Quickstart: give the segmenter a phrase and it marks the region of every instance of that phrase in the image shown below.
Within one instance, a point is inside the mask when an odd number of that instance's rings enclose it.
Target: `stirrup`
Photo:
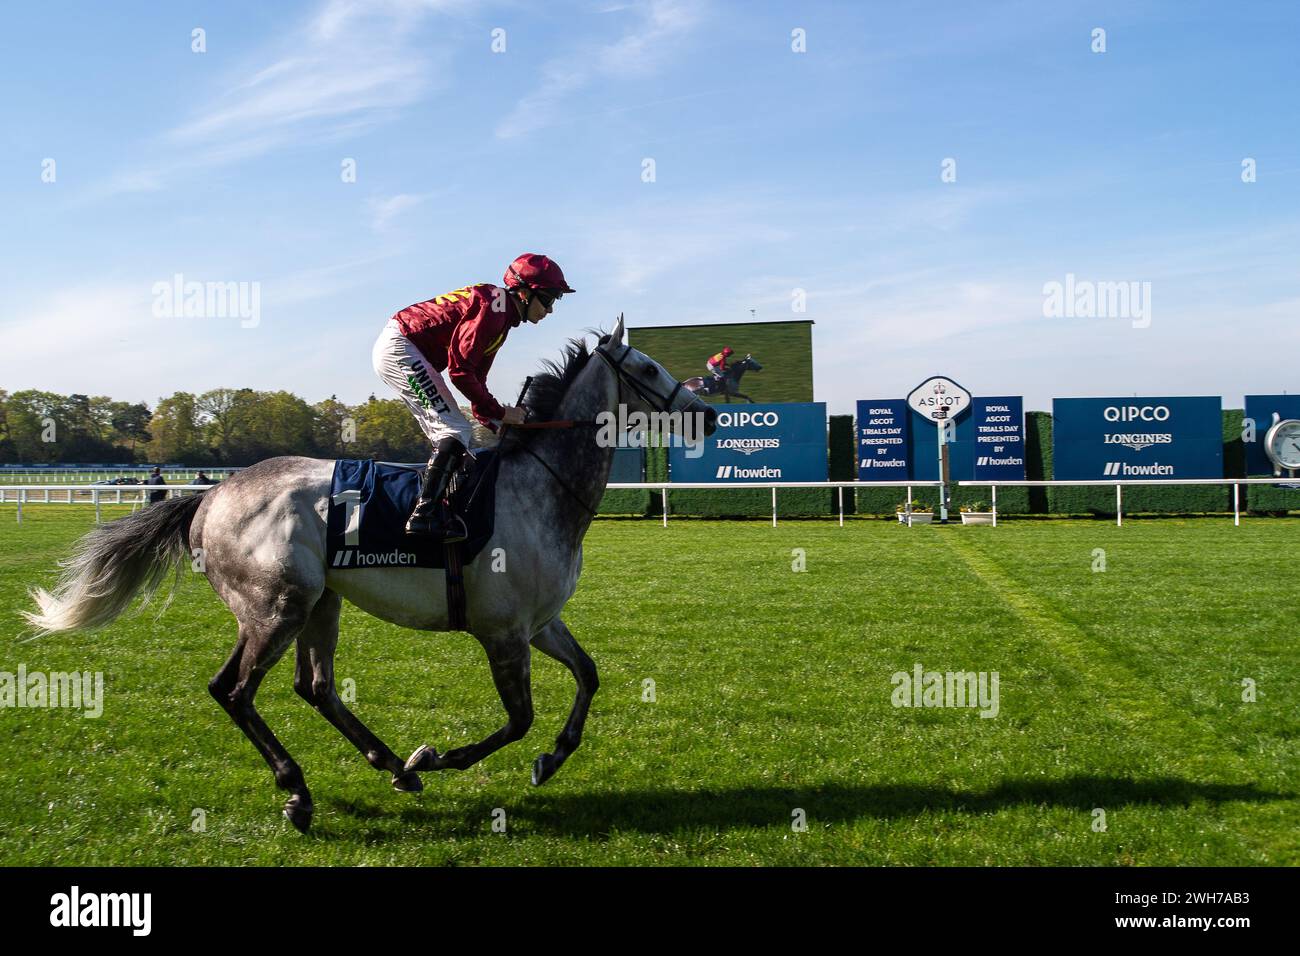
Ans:
[[[438,536],[443,544],[451,544],[464,542],[468,536],[468,530],[464,521],[459,515],[450,514],[442,523]]]
[[[467,529],[463,520],[457,515],[451,515],[444,518],[437,515],[419,516],[413,514],[406,523],[406,534],[434,538],[440,543],[447,544],[462,542],[467,539]]]

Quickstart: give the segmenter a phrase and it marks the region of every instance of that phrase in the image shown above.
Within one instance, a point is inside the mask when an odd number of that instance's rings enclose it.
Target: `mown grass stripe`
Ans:
[[[993,558],[974,547],[955,527],[953,534],[941,534],[941,541],[1036,635],[1047,640],[1060,663],[1071,670],[1080,681],[1105,684],[1105,692],[1099,695],[1111,720],[1138,733],[1153,735],[1153,724],[1182,745],[1172,750],[1170,755],[1189,769],[1216,777],[1226,763],[1236,773],[1247,774],[1245,763],[1235,754],[1220,747],[1216,731],[1172,707],[1123,664],[1112,657],[1105,645],[1093,639],[1086,630],[1070,622],[1037,592],[1015,580]]]

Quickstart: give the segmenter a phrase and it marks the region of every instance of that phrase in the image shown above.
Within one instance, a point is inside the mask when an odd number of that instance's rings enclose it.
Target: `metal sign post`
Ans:
[[[935,411],[938,458],[938,468],[940,484],[939,488],[938,517],[940,523],[948,523],[948,502],[949,464],[948,433],[950,420],[946,416],[946,409],[941,408]]]

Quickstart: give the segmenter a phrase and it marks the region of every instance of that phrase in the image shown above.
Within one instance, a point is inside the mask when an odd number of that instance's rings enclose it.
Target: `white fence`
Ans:
[[[0,486],[0,504],[13,503],[17,505],[17,520],[21,523],[24,504],[94,504],[97,522],[101,520],[100,507],[104,504],[130,504],[137,508],[147,502],[149,494],[157,492],[207,491],[212,485],[173,485],[162,486],[54,485]],[[609,483],[608,490],[658,490],[661,496],[663,526],[668,526],[670,490],[771,489],[772,525],[778,524],[777,493],[779,489],[838,489],[838,520],[841,527],[844,523],[844,488],[906,488],[907,510],[911,510],[913,488],[937,488],[943,484],[937,481],[863,482],[854,481],[828,482],[740,482],[724,484],[656,482]],[[1049,481],[959,481],[957,486],[990,487],[993,523],[997,524],[997,491],[999,487],[1105,486],[1116,488],[1116,525],[1123,523],[1123,486],[1232,485],[1234,525],[1240,526],[1240,485],[1277,485],[1300,488],[1296,478],[1233,478],[1228,479],[1157,479]]]
[[[105,504],[130,504],[134,509],[148,503],[148,495],[161,491],[166,493],[169,498],[172,491],[205,491],[211,489],[213,485],[82,485],[58,485],[0,486],[0,504],[13,503],[17,505],[17,522],[22,523],[24,504],[94,504],[97,523],[101,520],[101,506]]]
[[[711,483],[611,483],[606,486],[610,490],[634,490],[639,489],[660,490],[664,525],[666,528],[669,511],[668,489],[685,490],[715,490],[770,488],[772,505],[772,526],[777,526],[777,489],[814,488],[829,489],[838,488],[839,526],[844,524],[843,494],[844,488],[886,488],[891,487],[907,489],[907,505],[910,512],[913,487],[939,487],[942,483],[938,481],[866,482],[849,481],[845,482],[734,482],[725,484]]]
[[[1233,490],[1233,503],[1234,525],[1240,526],[1240,485],[1276,485],[1300,487],[1295,478],[1234,478],[1230,479],[1134,479],[1117,481],[1108,479],[1063,481],[1058,480],[1016,481],[961,481],[956,484],[964,486],[991,487],[994,519],[996,525],[996,496],[998,487],[1102,486],[1114,486],[1116,495],[1116,525],[1122,525],[1123,515],[1122,490],[1124,486],[1226,485],[1232,484]]]
[[[993,524],[997,524],[997,487],[1114,486],[1116,490],[1117,524],[1122,525],[1122,487],[1130,485],[1233,485],[1234,525],[1240,526],[1240,485],[1269,484],[1300,487],[1295,478],[1233,478],[1229,479],[1187,479],[1183,480],[1157,479],[1050,481],[958,481],[957,486],[991,487]],[[777,490],[791,488],[839,488],[839,524],[843,527],[843,488],[906,488],[908,511],[910,511],[913,487],[941,487],[940,481],[876,482],[844,482],[740,482],[723,484],[713,483],[609,483],[608,489],[645,490],[660,490],[664,523],[666,527],[669,510],[668,489],[694,489],[723,490],[735,488],[770,488],[772,493],[772,526],[777,525]]]
[[[21,486],[24,482],[19,479],[30,480],[35,487],[53,483],[60,487],[88,484],[98,481],[124,477],[143,479],[149,476],[150,468],[119,468],[105,467],[66,469],[44,468],[16,468],[0,467],[0,485]],[[221,467],[212,469],[203,468],[163,469],[161,475],[170,482],[179,482],[194,478],[201,472],[219,481],[239,471],[240,467]]]

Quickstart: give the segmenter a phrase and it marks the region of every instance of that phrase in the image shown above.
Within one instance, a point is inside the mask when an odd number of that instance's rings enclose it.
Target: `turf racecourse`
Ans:
[[[103,671],[104,715],[90,720],[69,709],[0,709],[0,864],[1043,864],[1136,865],[1300,863],[1300,786],[1296,578],[1288,559],[1300,530],[1295,520],[1223,519],[1005,522],[999,527],[915,527],[885,521],[742,523],[598,521],[588,535],[583,580],[565,618],[599,666],[602,680],[582,747],[543,789],[529,786],[529,765],[559,731],[572,700],[573,682],[558,663],[534,654],[535,722],[529,736],[463,773],[426,774],[423,795],[400,794],[292,690],[289,658],[273,669],[258,698],[262,713],[302,766],[317,804],[313,833],[299,836],[279,814],[283,798],[259,756],[205,691],[234,642],[234,621],[203,580],[190,572],[164,615],[129,615],[104,632],[17,643],[26,585],[51,582],[51,567],[92,519],[89,508],[28,506],[19,526],[12,506],[0,508],[0,671]],[[479,645],[464,634],[428,635],[392,627],[345,606],[337,675],[355,682],[356,713],[402,755],[426,741],[445,749],[486,736],[503,718]],[[893,707],[891,674],[924,669],[999,672],[999,714],[986,720],[973,709]],[[1257,701],[1243,702],[1243,677],[1257,681]],[[794,549],[804,549],[806,571],[793,572]],[[796,808],[806,813],[806,830],[791,827]]]

